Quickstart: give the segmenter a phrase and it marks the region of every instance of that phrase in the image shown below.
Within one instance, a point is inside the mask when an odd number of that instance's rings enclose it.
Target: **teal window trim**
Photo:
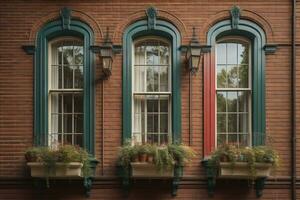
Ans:
[[[155,29],[149,30],[147,20],[140,20],[129,26],[125,31],[123,37],[123,45],[124,49],[123,54],[123,122],[123,137],[122,135],[123,142],[131,138],[132,128],[132,61],[132,47],[133,41],[137,38],[145,36],[157,36],[162,37],[167,39],[171,42],[172,54],[172,121],[172,142],[181,142],[181,99],[180,88],[181,90],[180,81],[181,70],[180,65],[180,51],[181,37],[179,32],[174,25],[168,22],[161,20],[157,20],[156,23]]]
[[[231,22],[230,20],[225,20],[218,23],[213,26],[209,31],[207,37],[208,45],[214,47],[217,40],[222,37],[227,36],[239,36],[248,38],[251,42],[252,46],[252,143],[254,146],[261,145],[265,144],[265,84],[265,55],[264,48],[266,41],[265,33],[262,28],[253,22],[245,19],[240,19],[237,29],[232,29]]]
[[[36,46],[34,75],[35,79],[34,86],[34,142],[36,146],[46,146],[48,142],[48,42],[53,39],[64,36],[74,36],[82,39],[84,43],[83,49],[84,53],[84,119],[84,147],[89,153],[94,154],[94,132],[95,116],[94,112],[95,104],[94,96],[95,92],[94,81],[94,66],[93,62],[94,57],[90,50],[90,46],[93,44],[94,38],[92,29],[89,26],[82,22],[77,20],[71,20],[69,29],[63,29],[62,22],[61,20],[56,20],[45,25],[39,32],[37,36]]]

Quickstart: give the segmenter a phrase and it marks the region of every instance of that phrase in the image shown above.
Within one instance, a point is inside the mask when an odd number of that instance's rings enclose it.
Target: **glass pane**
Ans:
[[[217,68],[217,87],[220,88],[226,88],[227,86],[227,80],[226,65],[218,65]]]
[[[247,134],[240,134],[239,136],[239,140],[240,146],[248,146],[249,144],[249,135]]]
[[[156,134],[147,134],[147,143],[154,144],[158,144],[158,136],[160,135]]]
[[[61,119],[62,115],[60,114],[51,114],[51,133],[61,133],[62,131],[62,117]]]
[[[83,74],[83,66],[81,65],[77,66],[74,66],[74,78],[75,78],[74,83],[74,85],[75,83],[74,88],[83,88],[83,83],[84,85],[83,79],[84,81]]]
[[[248,45],[242,44],[238,44],[238,64],[248,64],[249,56],[249,50],[248,52],[249,48]]]
[[[71,66],[64,66],[64,72],[63,70],[64,77],[63,75],[64,79],[64,88],[73,88],[73,67]]]
[[[226,112],[226,92],[217,92],[217,112]]]
[[[83,135],[81,134],[75,134],[74,137],[74,145],[76,145],[82,147],[83,147]]]
[[[53,93],[55,94],[51,94],[51,113],[61,113],[61,95],[57,93]]]
[[[217,132],[220,133],[226,133],[226,114],[217,114]]]
[[[160,145],[168,144],[168,134],[161,134],[160,137]]]
[[[74,112],[77,113],[83,113],[83,94],[74,94]]]
[[[227,112],[237,112],[237,92],[233,91],[235,92],[227,92]]]
[[[64,104],[63,102],[64,113],[72,113],[72,99],[73,95],[71,94],[64,94],[63,96],[63,100]]]
[[[248,69],[248,65],[241,65],[239,68],[239,87],[242,88],[248,88],[248,81],[249,83],[248,78],[249,73]]]
[[[156,46],[146,46],[146,64],[149,65],[158,65],[159,63],[159,54],[158,47]]]
[[[62,87],[62,68],[59,64],[59,66],[51,66],[51,89],[61,89]]]
[[[239,92],[238,93],[239,108],[239,112],[248,112],[248,91],[242,92],[241,91]]]
[[[77,133],[83,133],[83,114],[75,114],[74,117],[74,132]]]
[[[63,141],[64,145],[72,145],[73,144],[72,139],[72,134],[64,134],[64,143]]]
[[[155,66],[148,66],[147,69],[147,91],[150,92],[157,92],[158,90],[158,81],[159,71],[159,67]]]
[[[228,132],[233,133],[237,132],[237,114],[228,114]]]
[[[166,66],[161,66],[160,69],[160,90],[161,92],[165,92],[169,90],[168,87],[168,67]]]
[[[159,100],[157,99],[153,100],[149,100],[148,98],[147,103],[147,109],[148,113],[151,112],[158,112],[158,108]]]
[[[226,144],[226,134],[218,134],[217,137],[217,145],[220,146]]]
[[[74,64],[73,50],[73,46],[64,46],[63,49],[63,64],[66,65],[70,65]]]
[[[145,67],[143,66],[137,66],[133,69],[135,69],[134,80],[134,90],[137,92],[145,92]]]
[[[161,114],[160,117],[160,132],[163,133],[168,133],[168,114]]]
[[[160,96],[160,112],[164,112],[168,113],[168,109],[169,111],[168,106],[168,96],[164,97],[166,96]]]
[[[227,74],[228,88],[237,88],[238,86],[238,66],[236,65],[227,65]]]
[[[227,64],[237,64],[237,54],[238,56],[237,52],[238,54],[237,49],[237,44],[235,43],[227,43]]]
[[[242,133],[248,133],[249,129],[248,131],[248,122],[249,124],[248,118],[248,114],[239,114],[239,132]]]
[[[81,64],[83,64],[83,47],[81,46],[74,46],[74,52],[75,60],[75,64],[83,65]]]
[[[219,43],[221,44],[217,44],[217,64],[226,64],[226,43]]]
[[[160,64],[164,65],[168,65],[169,63],[169,48],[166,46],[160,46],[160,52],[161,56],[160,60]]]
[[[145,65],[145,46],[137,46],[135,49],[135,65]]]
[[[72,114],[64,114],[63,117],[64,117],[63,122],[64,120],[63,128],[63,132],[66,133],[72,133]]]
[[[147,114],[147,132],[150,133],[158,133],[158,114]]]
[[[228,143],[233,145],[237,145],[238,143],[238,137],[237,136],[239,135],[235,134],[229,134],[228,137]]]

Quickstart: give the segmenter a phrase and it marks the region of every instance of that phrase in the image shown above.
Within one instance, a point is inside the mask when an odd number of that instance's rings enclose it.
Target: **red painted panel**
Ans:
[[[214,53],[212,52],[204,55],[204,156],[205,156],[209,155],[214,148],[215,144],[215,60]]]

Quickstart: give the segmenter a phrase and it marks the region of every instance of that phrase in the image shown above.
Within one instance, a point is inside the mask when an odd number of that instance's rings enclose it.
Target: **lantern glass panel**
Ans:
[[[192,47],[191,48],[191,55],[194,56],[199,56],[200,58],[201,50],[200,48]]]
[[[103,64],[102,62],[103,66],[103,69],[107,69],[111,70],[112,66],[112,57],[103,57],[102,60]]]

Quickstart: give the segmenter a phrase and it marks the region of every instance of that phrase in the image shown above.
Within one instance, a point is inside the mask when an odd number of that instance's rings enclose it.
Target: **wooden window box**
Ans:
[[[45,178],[43,177],[52,178],[70,178],[74,177],[74,178],[78,177],[82,177],[82,170],[83,164],[79,162],[61,163],[56,163],[54,169],[47,169],[45,165],[43,163],[39,162],[29,162],[26,164],[30,167],[31,175],[32,177]]]
[[[157,170],[156,166],[154,164],[145,162],[132,162],[131,165],[131,177],[134,178],[170,178],[174,177],[174,168],[168,169],[161,171]]]

